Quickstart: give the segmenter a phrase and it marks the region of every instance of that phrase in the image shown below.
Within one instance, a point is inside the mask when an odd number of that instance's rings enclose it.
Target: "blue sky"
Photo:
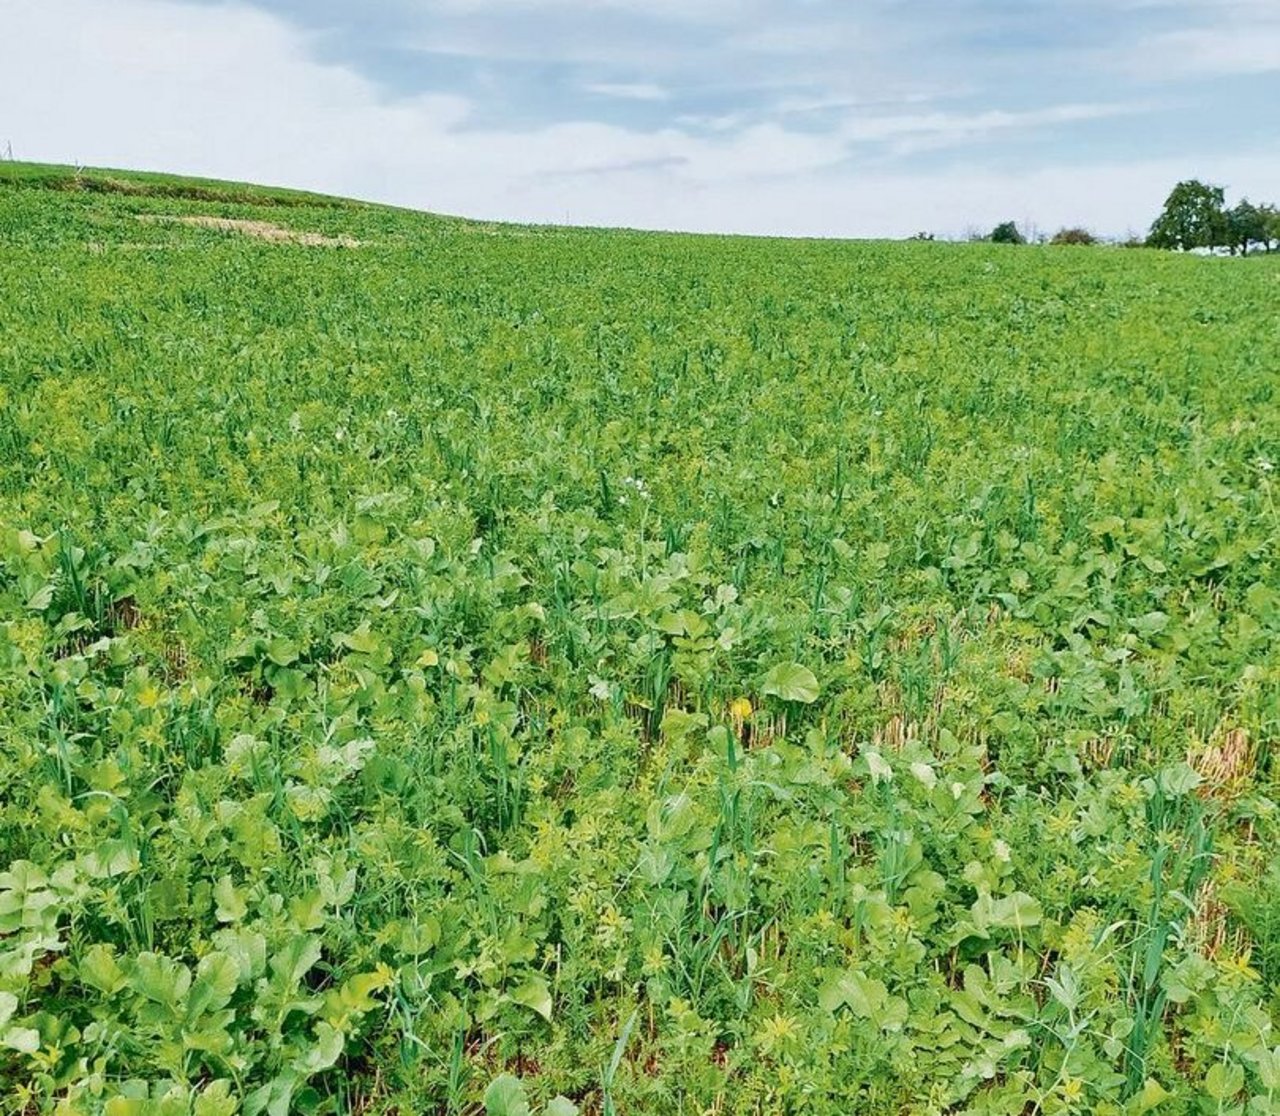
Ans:
[[[900,236],[920,228],[953,235],[1009,217],[1047,229],[1078,222],[1112,235],[1144,229],[1173,181],[1194,174],[1223,183],[1233,196],[1280,199],[1280,0],[861,0],[360,0],[0,0],[8,60],[0,75],[0,138],[20,157],[177,170],[303,186],[483,217],[788,234]]]

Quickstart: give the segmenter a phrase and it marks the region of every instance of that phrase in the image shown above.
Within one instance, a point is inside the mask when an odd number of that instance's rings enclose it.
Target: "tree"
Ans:
[[[1093,245],[1097,243],[1097,239],[1089,230],[1079,227],[1072,228],[1062,228],[1053,236],[1050,242],[1051,245]]]
[[[1247,255],[1251,245],[1260,243],[1270,247],[1270,231],[1268,227],[1268,219],[1264,209],[1253,205],[1247,199],[1243,200],[1227,213],[1228,244],[1232,253],[1239,249],[1241,255]]]
[[[1259,211],[1261,215],[1264,233],[1262,240],[1265,251],[1269,253],[1273,250],[1273,243],[1280,243],[1280,208],[1270,204],[1259,207]]]
[[[1223,188],[1206,184],[1197,180],[1187,180],[1177,184],[1167,199],[1162,212],[1153,224],[1147,242],[1151,247],[1185,250],[1201,247],[1214,247],[1226,243],[1229,231],[1227,217],[1224,211],[1225,198]]]
[[[993,243],[1012,244],[1026,244],[1025,239],[1014,221],[1007,221],[995,226],[988,239]]]

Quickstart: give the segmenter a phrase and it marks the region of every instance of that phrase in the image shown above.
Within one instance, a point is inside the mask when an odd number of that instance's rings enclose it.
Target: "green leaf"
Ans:
[[[226,1079],[219,1079],[211,1082],[203,1088],[193,1101],[192,1116],[234,1116],[239,1107],[236,1097],[232,1095],[232,1083]]]
[[[485,1091],[484,1098],[486,1116],[532,1116],[522,1083],[514,1075],[502,1074],[493,1080]]]
[[[239,968],[235,960],[226,954],[214,952],[207,955],[201,959],[188,997],[187,1018],[190,1023],[203,1014],[219,1010],[229,1002],[238,984]]]
[[[1020,891],[993,901],[989,909],[987,925],[993,928],[1024,929],[1039,925],[1043,916],[1043,910],[1039,901],[1029,894]]]
[[[219,922],[235,923],[244,918],[247,912],[247,906],[235,887],[230,875],[223,875],[213,887],[213,896],[216,903],[215,916]]]
[[[54,594],[54,584],[46,584],[29,598],[25,605],[27,609],[34,612],[42,612],[47,609],[52,602]]]
[[[1131,1099],[1126,1106],[1126,1113],[1130,1116],[1141,1116],[1157,1107],[1173,1096],[1166,1090],[1153,1078],[1147,1078],[1139,1094]]]
[[[191,975],[188,969],[179,962],[160,954],[145,951],[137,957],[134,968],[128,979],[129,986],[140,995],[156,1003],[173,1008],[184,998],[191,984]]]
[[[276,954],[270,959],[270,966],[274,975],[288,988],[296,987],[321,957],[321,948],[318,941],[312,937],[300,935],[293,938]]]
[[[281,667],[288,667],[298,659],[299,650],[296,644],[286,638],[277,636],[269,640],[266,645],[267,658],[273,663]]]
[[[318,1073],[335,1065],[340,1057],[345,1045],[345,1035],[326,1021],[321,1021],[316,1024],[316,1042],[300,1061],[299,1068],[308,1074]]]
[[[1204,780],[1188,763],[1182,762],[1165,768],[1160,772],[1159,779],[1160,788],[1165,795],[1172,798],[1184,796],[1194,791]]]
[[[17,996],[10,992],[4,991],[0,991],[0,1026],[2,1028],[15,1013],[19,1002]]]
[[[540,974],[531,977],[510,994],[512,1001],[533,1010],[549,1022],[551,1020],[553,1003],[551,994],[546,980]]]
[[[857,1016],[868,1020],[882,1028],[899,1028],[907,1016],[907,1001],[890,995],[884,982],[868,976],[860,970],[851,970],[836,975],[823,983],[818,992],[818,1000],[823,1009],[833,1013],[843,1007],[847,1007]]]
[[[0,1044],[20,1053],[29,1054],[35,1054],[40,1048],[40,1039],[39,1032],[32,1028],[12,1027],[5,1031],[0,1033]]]
[[[348,633],[342,633],[333,638],[335,644],[357,653],[368,654],[374,654],[380,647],[379,637],[370,630],[370,624],[366,621],[353,631]]]
[[[795,662],[789,662],[776,665],[766,674],[762,688],[764,694],[776,696],[782,700],[810,704],[816,701],[819,694],[819,686],[815,675],[807,668]]]
[[[580,1108],[573,1102],[562,1095],[557,1095],[544,1107],[543,1116],[579,1116]]]
[[[87,875],[97,879],[106,879],[134,871],[140,866],[137,851],[129,843],[119,839],[109,839],[101,842],[80,861]]]
[[[82,981],[92,987],[108,995],[113,995],[127,984],[127,979],[117,960],[113,949],[104,943],[89,948],[81,960],[78,971]]]
[[[1244,1074],[1240,1065],[1218,1062],[1211,1067],[1205,1077],[1205,1089],[1209,1096],[1218,1101],[1226,1101],[1236,1096],[1244,1086]]]

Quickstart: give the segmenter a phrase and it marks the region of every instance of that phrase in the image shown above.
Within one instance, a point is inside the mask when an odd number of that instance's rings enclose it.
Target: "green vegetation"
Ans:
[[[361,203],[307,192],[149,172],[122,171],[6,161],[0,161],[0,188],[25,187],[76,193],[91,193],[164,198],[255,206],[290,206],[358,208]]]
[[[216,201],[159,190],[0,189],[0,1112],[120,1116],[423,1113],[1280,1113],[1280,907],[1277,903],[1280,578],[1276,569],[1280,267],[1151,252],[1015,251],[992,245],[794,242],[502,227],[330,202],[273,207],[215,183]],[[250,235],[264,220],[339,248]]]
[[[1026,239],[1019,229],[1016,223],[1012,221],[1006,221],[996,226],[987,239],[992,243],[1021,245],[1026,243]]]
[[[1080,227],[1064,227],[1054,234],[1049,243],[1054,246],[1091,246],[1098,243],[1098,239],[1087,229]]]

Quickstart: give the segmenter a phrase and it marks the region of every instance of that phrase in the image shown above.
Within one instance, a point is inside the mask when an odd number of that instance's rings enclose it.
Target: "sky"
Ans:
[[[20,159],[185,173],[309,189],[487,219],[803,236],[960,236],[1011,219],[1047,232],[1072,224],[1113,236],[1144,232],[1176,180],[1195,176],[1226,186],[1229,199],[1280,200],[1280,0],[299,0],[0,0],[0,150]]]

